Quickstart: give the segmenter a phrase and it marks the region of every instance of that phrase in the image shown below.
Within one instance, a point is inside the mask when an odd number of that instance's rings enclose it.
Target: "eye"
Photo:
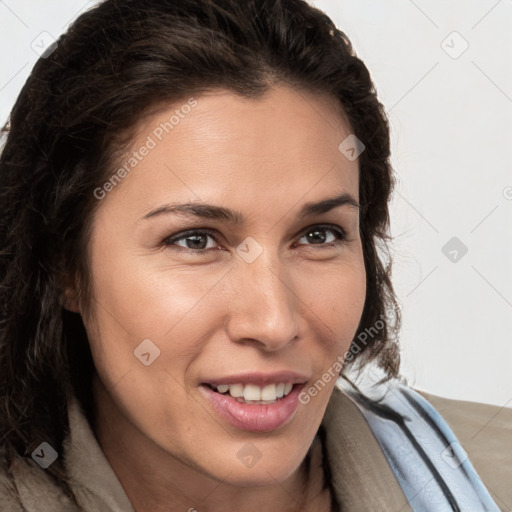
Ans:
[[[318,225],[307,228],[307,231],[303,231],[304,234],[299,241],[305,239],[310,242],[305,245],[318,245],[322,248],[331,247],[344,243],[346,239],[346,232],[341,228],[334,225]],[[331,232],[331,237],[330,237],[324,233]]]
[[[188,231],[173,237],[167,238],[163,243],[168,246],[176,245],[185,249],[188,249],[192,252],[200,252],[204,249],[210,249],[215,247],[215,245],[209,247],[207,240],[205,246],[205,241],[208,237],[212,239],[216,242],[215,234],[213,230],[206,229],[194,230]],[[176,243],[184,240],[185,246]]]
[[[217,242],[217,238],[214,230],[206,229],[197,229],[184,232],[168,238],[163,241],[165,245],[174,249],[179,248],[187,250],[192,253],[199,253],[204,252],[208,249],[215,249]],[[303,231],[303,235],[299,240],[299,245],[305,245],[319,246],[319,248],[328,248],[345,243],[346,239],[346,234],[344,230],[338,226],[332,225],[314,225]],[[208,245],[208,238],[213,240],[212,244]],[[304,238],[307,242],[304,244],[300,243]],[[330,236],[326,234],[330,232]]]

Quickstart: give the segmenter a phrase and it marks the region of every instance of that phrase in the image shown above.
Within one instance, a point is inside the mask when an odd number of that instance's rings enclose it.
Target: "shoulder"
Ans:
[[[443,398],[422,391],[418,391],[439,413],[448,424],[467,453],[476,471],[497,503],[501,508],[512,509],[512,436],[512,409],[487,404]]]
[[[55,483],[45,471],[34,462],[26,458],[16,455],[8,462],[5,446],[0,446],[0,512],[55,512],[76,510],[69,499]]]
[[[399,378],[383,381],[374,370],[358,381],[356,386],[348,377],[339,386],[358,406],[363,414],[413,508],[436,510],[443,510],[455,504],[465,510],[477,505],[481,511],[498,511],[497,502],[503,502],[504,498],[494,499],[472,464],[473,460],[467,449],[458,439],[447,420],[434,405]]]
[[[10,466],[7,460],[6,445],[0,445],[0,510],[12,512],[24,511],[21,501]]]

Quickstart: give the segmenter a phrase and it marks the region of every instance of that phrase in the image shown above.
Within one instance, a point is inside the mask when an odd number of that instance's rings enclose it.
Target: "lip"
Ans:
[[[214,391],[206,384],[201,384],[199,388],[217,414],[232,425],[242,430],[256,432],[269,432],[274,430],[291,422],[297,410],[299,403],[298,397],[305,384],[295,384],[289,394],[285,397],[272,404],[245,404],[239,402],[228,394],[226,395]],[[221,383],[227,383],[225,380]],[[239,379],[236,383],[240,383]]]
[[[308,381],[308,377],[302,374],[292,371],[286,370],[272,373],[250,372],[240,374],[207,379],[201,382],[201,384],[208,384],[213,386],[217,386],[223,384],[231,385],[232,384],[253,384],[262,387],[268,384],[288,383],[295,384],[303,384]]]

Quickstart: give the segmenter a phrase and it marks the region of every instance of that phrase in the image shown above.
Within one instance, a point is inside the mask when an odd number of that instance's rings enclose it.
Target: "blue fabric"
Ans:
[[[398,380],[394,379],[385,383],[361,389],[344,380],[339,385],[361,410],[378,441],[390,465],[414,512],[501,512],[487,491],[453,432],[437,411],[419,394]]]

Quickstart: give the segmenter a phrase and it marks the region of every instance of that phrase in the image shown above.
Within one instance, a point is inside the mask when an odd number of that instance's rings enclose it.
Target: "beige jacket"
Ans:
[[[326,445],[335,493],[344,512],[404,512],[412,510],[380,446],[358,407],[342,390],[335,388],[322,422],[326,430]],[[445,418],[468,453],[473,464],[495,501],[503,511],[512,511],[512,410],[468,402],[449,400],[422,393]],[[104,455],[77,400],[73,400],[69,407],[70,433],[64,444],[62,456],[67,472],[67,478],[81,508],[88,512],[135,512],[124,490]],[[44,471],[30,458],[16,460],[10,470],[4,467],[0,469],[0,512],[70,512],[78,509],[52,482]]]

